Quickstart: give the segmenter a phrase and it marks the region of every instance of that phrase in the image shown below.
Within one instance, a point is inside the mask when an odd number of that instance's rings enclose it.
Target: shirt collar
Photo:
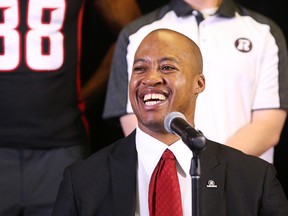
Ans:
[[[169,147],[165,144],[145,133],[141,129],[137,127],[136,132],[136,146],[138,157],[142,162],[148,174],[151,175],[155,168],[163,153],[167,148],[171,150],[175,156],[177,161],[177,164],[182,171],[183,171],[185,175],[189,175],[190,166],[192,156],[192,152],[182,140],[180,139],[171,145]]]
[[[177,15],[178,16],[184,16],[191,15],[194,10],[192,6],[187,3],[183,0],[171,0],[169,4],[171,9],[173,9]],[[216,13],[218,16],[222,17],[226,17],[231,18],[235,16],[235,12],[239,10],[238,9],[234,1],[232,0],[223,0],[223,1],[218,10]]]

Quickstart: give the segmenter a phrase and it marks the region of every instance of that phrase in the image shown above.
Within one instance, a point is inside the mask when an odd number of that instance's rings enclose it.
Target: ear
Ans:
[[[198,94],[204,91],[205,87],[205,77],[203,73],[199,74],[198,74],[196,86],[195,84],[195,92]]]

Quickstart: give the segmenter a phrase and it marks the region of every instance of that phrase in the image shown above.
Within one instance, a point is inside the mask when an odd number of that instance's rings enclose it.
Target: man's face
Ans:
[[[184,40],[183,36],[176,34],[163,34],[153,34],[147,37],[140,45],[135,55],[131,78],[129,88],[129,93],[130,99],[134,112],[138,118],[139,127],[143,130],[147,129],[159,132],[163,132],[164,128],[163,123],[165,116],[172,111],[177,111],[183,113],[188,118],[193,118],[196,98],[199,91],[197,87],[201,69],[195,59],[193,51],[189,45],[187,39]]]

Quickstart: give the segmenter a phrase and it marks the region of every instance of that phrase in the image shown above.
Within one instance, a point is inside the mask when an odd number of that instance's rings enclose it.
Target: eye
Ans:
[[[169,65],[163,65],[165,66],[161,66],[161,71],[166,72],[164,73],[173,72],[177,70],[176,67]]]
[[[162,70],[170,70],[174,68],[170,66],[169,66],[164,66],[163,65]]]
[[[141,65],[135,65],[133,68],[133,72],[136,73],[140,73],[146,71],[147,67],[145,67]]]

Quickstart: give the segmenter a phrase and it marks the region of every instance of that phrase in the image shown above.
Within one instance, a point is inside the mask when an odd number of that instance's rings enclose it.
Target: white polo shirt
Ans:
[[[223,143],[241,127],[251,122],[251,115],[254,110],[273,109],[288,109],[288,62],[285,38],[279,27],[269,19],[257,13],[235,5],[232,1],[225,0],[215,15],[209,16],[204,20],[201,14],[185,2],[172,0],[170,3],[136,20],[122,30],[119,36],[112,64],[103,116],[105,119],[118,118],[125,114],[133,112],[128,97],[128,84],[131,74],[134,54],[142,39],[150,32],[159,28],[167,28],[177,31],[187,36],[196,42],[200,48],[203,56],[204,66],[203,70],[206,80],[206,89],[199,95],[196,106],[195,123],[197,129],[201,130],[208,139]],[[273,147],[260,157],[273,163]]]

